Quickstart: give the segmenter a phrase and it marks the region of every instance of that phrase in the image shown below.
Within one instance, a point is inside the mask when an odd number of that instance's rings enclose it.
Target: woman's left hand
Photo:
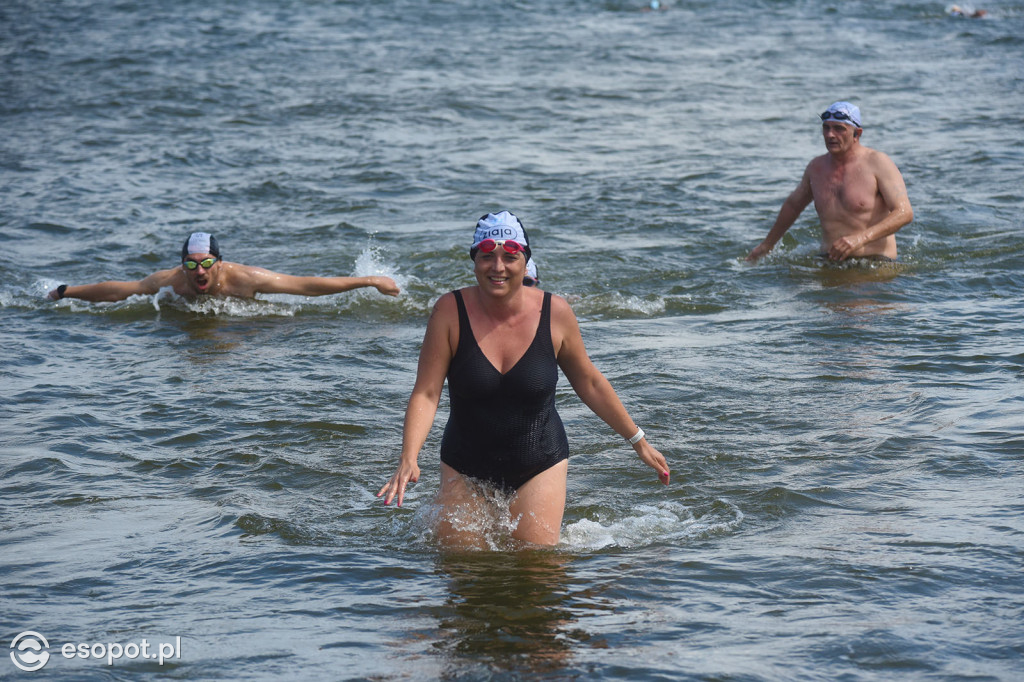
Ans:
[[[646,438],[639,441],[634,447],[638,455],[643,462],[658,472],[659,480],[665,485],[669,485],[670,475],[670,470],[665,457],[656,449],[647,442]]]

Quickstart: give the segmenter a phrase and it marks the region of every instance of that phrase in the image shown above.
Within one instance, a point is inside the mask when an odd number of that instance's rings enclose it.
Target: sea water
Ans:
[[[1024,660],[1024,340],[1021,170],[1024,158],[1024,3],[990,2],[986,19],[953,19],[942,2],[666,2],[573,0],[562,2],[244,0],[240,2],[20,1],[0,6],[0,320],[0,591],[4,649],[32,632],[48,641],[50,679],[1017,680]],[[673,468],[668,488],[561,382],[556,396],[572,449],[562,542],[550,550],[515,550],[496,536],[487,551],[441,552],[428,531],[446,399],[419,459],[424,474],[399,509],[374,497],[396,467],[404,414],[427,316],[440,294],[474,283],[467,251],[475,218],[494,209],[512,209],[529,229],[543,287],[572,303],[591,357]],[[818,221],[809,208],[771,255],[755,266],[745,262],[811,158],[824,151],[817,114],[838,98],[857,102],[864,116],[863,144],[887,152],[904,174],[916,219],[899,233],[900,265],[835,267],[818,262]],[[369,289],[319,298],[262,295],[259,300],[187,302],[165,292],[110,304],[43,300],[56,284],[135,279],[174,265],[187,232],[216,233],[226,259],[300,275],[391,275],[404,289],[394,300]],[[4,658],[0,678],[30,677]]]

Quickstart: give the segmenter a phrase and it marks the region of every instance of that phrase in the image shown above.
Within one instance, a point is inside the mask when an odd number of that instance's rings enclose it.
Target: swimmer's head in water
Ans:
[[[475,259],[481,243],[486,240],[503,241],[514,241],[521,245],[525,256],[529,261],[531,254],[529,240],[524,227],[516,216],[507,211],[501,211],[497,213],[489,213],[481,217],[477,222],[474,234],[473,242],[470,248],[470,256]]]
[[[837,101],[830,105],[826,111],[819,115],[822,122],[833,121],[849,125],[855,128],[862,128],[860,109],[851,103],[843,101]]]
[[[216,238],[212,234],[201,232],[191,233],[185,241],[182,248],[181,256],[183,263],[189,254],[210,254],[220,259],[221,255]]]

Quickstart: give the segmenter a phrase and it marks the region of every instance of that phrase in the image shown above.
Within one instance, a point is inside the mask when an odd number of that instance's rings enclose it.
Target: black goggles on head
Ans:
[[[847,113],[842,111],[838,111],[834,112],[830,111],[826,111],[820,114],[820,120],[825,121],[831,119],[838,121],[848,121],[852,123],[857,127],[860,127],[860,123]]]

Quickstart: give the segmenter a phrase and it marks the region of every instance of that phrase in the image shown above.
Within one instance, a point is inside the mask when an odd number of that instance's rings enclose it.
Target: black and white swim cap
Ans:
[[[196,232],[190,234],[183,245],[181,255],[183,261],[191,254],[210,254],[219,259],[221,256],[218,243],[215,237],[211,234],[203,232]]]

